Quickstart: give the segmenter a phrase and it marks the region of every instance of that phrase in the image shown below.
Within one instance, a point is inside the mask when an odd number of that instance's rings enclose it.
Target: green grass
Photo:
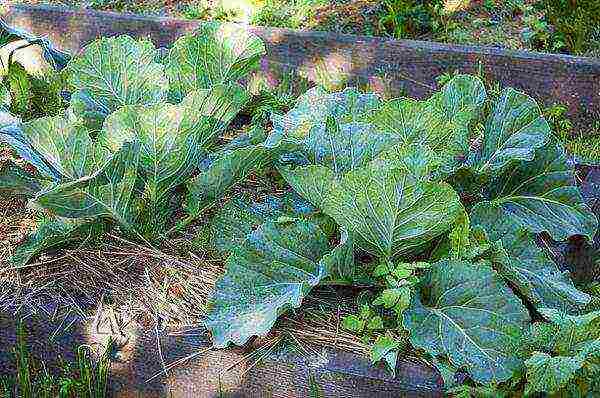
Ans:
[[[579,136],[565,140],[565,145],[568,151],[577,157],[582,161],[586,163],[600,164],[600,132],[596,132],[595,134],[591,135]]]
[[[294,0],[290,1],[274,0],[266,0],[263,5],[259,8],[252,18],[252,23],[257,25],[278,27],[293,28],[297,29],[302,28],[308,24],[310,20],[314,18],[316,9],[320,7],[328,5],[330,2],[326,0]]]
[[[551,39],[557,47],[555,50],[574,54],[595,54],[596,56],[600,54],[600,0],[541,0],[534,5],[543,15],[544,20],[553,28],[549,35]]]
[[[109,356],[112,349],[112,342],[95,363],[88,346],[80,346],[77,350],[75,363],[60,362],[60,371],[54,374],[48,370],[44,362],[38,360],[30,355],[26,343],[26,333],[22,324],[18,326],[17,343],[13,350],[13,361],[17,370],[16,374],[0,373],[0,395],[5,398],[51,398],[55,397],[64,398],[76,397],[81,398],[100,398],[105,397],[109,378],[109,367],[110,361]]]
[[[590,116],[590,128],[586,131],[575,131],[572,124],[567,115],[567,106],[560,104],[555,104],[545,108],[543,112],[546,119],[550,125],[552,130],[563,144],[569,153],[579,158],[579,160],[587,163],[600,164],[600,120],[595,120],[594,116]]]

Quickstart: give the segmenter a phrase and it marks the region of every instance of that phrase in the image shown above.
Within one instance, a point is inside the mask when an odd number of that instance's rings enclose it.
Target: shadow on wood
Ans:
[[[247,356],[249,349],[208,350],[209,341],[205,331],[184,330],[172,328],[157,331],[132,322],[121,331],[126,338],[112,357],[109,396],[119,398],[142,397],[260,397],[303,398],[309,396],[311,378],[327,397],[442,397],[442,380],[438,373],[421,362],[410,360],[399,360],[396,377],[392,378],[383,368],[371,365],[368,359],[350,353],[315,347],[309,351],[315,355],[304,355],[282,350],[272,353],[257,363]],[[64,308],[55,308],[50,301],[43,309],[22,319],[27,336],[27,346],[33,357],[43,360],[50,369],[57,369],[59,357],[71,362],[75,360],[77,347],[84,344],[94,347],[101,353],[112,328],[104,322],[95,326],[93,319],[85,318]],[[15,372],[10,353],[17,341],[16,332],[19,317],[11,313],[0,313],[0,369],[5,372]]]
[[[403,94],[420,98],[427,96],[436,88],[435,77],[445,72],[459,71],[465,73],[476,73],[481,65],[487,76],[506,86],[518,88],[541,100],[547,105],[559,102],[568,104],[570,116],[581,130],[586,131],[592,118],[600,120],[600,59],[508,50],[491,47],[479,47],[404,40],[396,40],[321,32],[303,31],[249,26],[248,29],[263,39],[267,46],[267,56],[262,71],[277,75],[283,70],[296,70],[312,79],[319,79],[322,72],[334,79],[339,75],[352,84],[368,84],[377,92],[388,88],[393,95]],[[10,25],[47,37],[60,48],[74,52],[97,37],[127,34],[138,37],[149,37],[157,46],[167,46],[180,36],[195,29],[202,22],[160,17],[151,17],[85,10],[71,10],[58,7],[16,5],[8,7],[3,19]]]

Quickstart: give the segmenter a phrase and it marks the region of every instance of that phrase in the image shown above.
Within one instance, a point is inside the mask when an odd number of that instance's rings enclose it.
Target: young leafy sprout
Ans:
[[[14,148],[22,158],[36,168],[36,174],[22,176],[3,169],[1,189],[30,195],[33,204],[46,210],[53,218],[45,223],[18,249],[13,259],[14,265],[22,265],[39,252],[63,242],[81,238],[108,220],[135,238],[154,239],[161,236],[172,212],[171,196],[177,187],[187,184],[190,197],[186,211],[192,219],[247,174],[267,154],[259,144],[229,149],[217,147],[218,138],[251,97],[237,81],[258,67],[258,61],[265,51],[263,42],[241,29],[223,28],[215,24],[206,24],[196,34],[179,39],[163,60],[150,41],[124,36],[100,39],[90,44],[69,62],[65,70],[71,95],[70,107],[62,115],[21,122],[6,112],[2,113],[3,126],[0,137]],[[213,164],[192,178],[199,165],[208,157]]]

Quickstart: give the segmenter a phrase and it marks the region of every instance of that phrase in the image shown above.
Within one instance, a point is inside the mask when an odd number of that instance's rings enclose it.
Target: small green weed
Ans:
[[[323,398],[325,397],[321,388],[315,376],[312,372],[309,376],[309,398]]]
[[[255,94],[255,98],[245,111],[252,115],[252,120],[253,124],[263,124],[267,122],[272,113],[281,114],[285,113],[291,109],[295,104],[297,98],[296,93],[306,91],[309,87],[309,82],[305,79],[291,71],[283,73],[280,80],[275,87],[271,87],[267,81],[261,76],[255,75],[250,82],[250,90]]]
[[[600,0],[542,0],[535,3],[535,8],[544,14],[544,23],[551,25],[552,29],[545,27],[543,22],[536,22],[537,27],[541,29],[542,43],[548,42],[552,45],[541,49],[559,51],[579,55],[600,51],[600,5]]]
[[[563,140],[567,140],[572,134],[573,126],[567,115],[568,108],[563,104],[557,103],[544,109],[544,114],[553,131],[557,136]]]
[[[570,153],[578,157],[581,161],[595,163],[600,162],[600,122],[596,122],[596,125],[592,125],[589,131],[583,132],[575,132],[572,124],[567,115],[568,108],[562,104],[555,104],[544,109],[544,114],[553,131]]]
[[[77,351],[75,363],[68,363],[64,362],[60,364],[60,374],[55,375],[50,372],[44,363],[31,357],[26,344],[26,333],[24,327],[20,323],[17,334],[17,343],[13,353],[17,370],[16,375],[0,373],[0,396],[7,398],[51,398],[55,397],[64,398],[76,397],[81,398],[104,398],[106,394],[109,377],[110,352],[113,350],[111,341],[106,350],[101,356],[96,363],[92,358],[89,346],[80,346]]]
[[[379,20],[380,30],[395,38],[405,38],[439,30],[444,25],[442,17],[443,13],[443,1],[439,0],[430,1],[414,0],[384,0],[384,9],[380,16]]]

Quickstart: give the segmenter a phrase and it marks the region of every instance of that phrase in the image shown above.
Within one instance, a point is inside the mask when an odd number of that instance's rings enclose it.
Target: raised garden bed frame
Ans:
[[[592,118],[600,119],[600,59],[504,50],[496,48],[450,45],[406,40],[402,41],[319,32],[309,32],[248,26],[249,30],[266,42],[267,56],[261,70],[277,79],[282,71],[299,70],[310,79],[316,79],[319,73],[314,64],[344,74],[350,84],[368,84],[376,91],[385,89],[419,98],[428,96],[436,87],[435,77],[445,72],[476,73],[482,69],[488,77],[531,94],[547,104],[558,102],[566,103],[577,127],[584,129]],[[327,362],[314,365],[299,356],[271,357],[244,375],[232,396],[263,396],[284,397],[307,396],[310,386],[309,378],[316,375],[316,381],[326,396],[347,397],[435,397],[443,395],[443,385],[438,373],[421,362],[402,360],[398,365],[396,378],[392,379],[382,368],[372,367],[366,359],[340,351],[327,351]],[[201,22],[176,19],[68,9],[48,6],[9,5],[2,20],[11,26],[47,38],[60,49],[75,53],[96,37],[126,34],[137,37],[148,37],[158,46],[167,46],[180,36],[196,29]],[[215,372],[189,363],[190,374],[179,379],[166,376],[155,379],[155,384],[147,384],[144,377],[160,371],[160,363],[145,363],[158,357],[156,343],[140,341],[138,351],[144,353],[120,368],[119,382],[112,389],[113,396],[164,396],[166,390],[175,396],[216,396],[217,390],[209,379]],[[169,357],[184,356],[207,345],[206,340],[164,334],[158,338],[163,354],[171,349]],[[53,322],[64,324],[66,318],[50,319],[28,319],[28,329],[33,331],[34,350],[51,356],[43,346],[51,334]],[[74,344],[86,343],[80,332],[66,331],[54,348],[68,353]],[[12,314],[0,314],[0,324],[4,330],[16,328]],[[221,352],[219,361],[226,362],[240,354],[238,349],[231,353]],[[0,347],[10,347],[14,341],[6,335],[0,335]],[[181,380],[193,383],[187,386],[181,384]]]

